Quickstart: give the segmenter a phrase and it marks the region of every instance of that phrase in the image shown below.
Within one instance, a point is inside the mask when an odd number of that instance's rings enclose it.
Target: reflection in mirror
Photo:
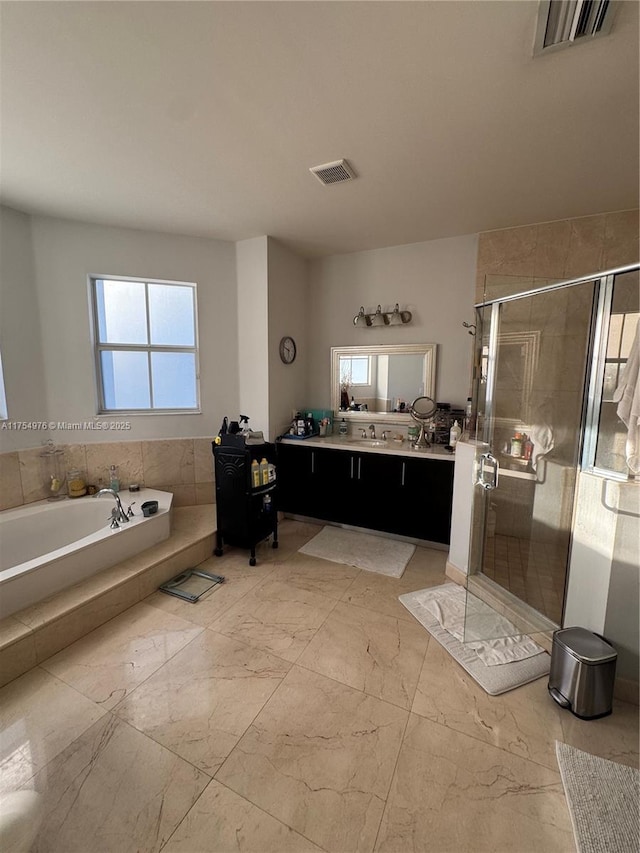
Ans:
[[[342,415],[359,419],[375,416],[378,421],[400,422],[409,420],[409,408],[412,401],[421,396],[435,396],[435,370],[436,344],[414,344],[410,345],[391,345],[332,348],[332,372],[331,376],[332,408]]]

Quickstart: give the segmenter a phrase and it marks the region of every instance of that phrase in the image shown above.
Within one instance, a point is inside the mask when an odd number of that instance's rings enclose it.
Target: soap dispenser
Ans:
[[[453,425],[450,430],[449,441],[449,445],[454,448],[460,438],[462,430],[457,420],[455,420]]]

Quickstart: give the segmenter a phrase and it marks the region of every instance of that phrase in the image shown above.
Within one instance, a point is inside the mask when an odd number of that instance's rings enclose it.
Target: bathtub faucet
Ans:
[[[115,520],[120,523],[127,522],[130,520],[122,505],[119,495],[115,490],[108,488],[103,488],[93,496],[98,498],[102,495],[109,494],[115,499],[116,503]]]

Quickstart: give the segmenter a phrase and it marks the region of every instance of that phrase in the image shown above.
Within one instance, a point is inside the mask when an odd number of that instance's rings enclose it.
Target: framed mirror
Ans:
[[[331,406],[338,418],[360,420],[366,419],[389,423],[406,423],[410,422],[409,407],[415,398],[425,396],[435,399],[436,353],[437,344],[422,344],[336,347],[331,348]]]

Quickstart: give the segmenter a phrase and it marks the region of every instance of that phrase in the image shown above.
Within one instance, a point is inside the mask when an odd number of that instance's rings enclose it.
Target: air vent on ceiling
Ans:
[[[318,179],[322,183],[326,185],[343,182],[354,179],[356,175],[349,163],[345,159],[313,167],[309,169]]]
[[[543,0],[540,5],[534,53],[538,54],[549,49],[568,46],[583,41],[589,41],[591,38],[609,33],[615,9],[614,0]]]

